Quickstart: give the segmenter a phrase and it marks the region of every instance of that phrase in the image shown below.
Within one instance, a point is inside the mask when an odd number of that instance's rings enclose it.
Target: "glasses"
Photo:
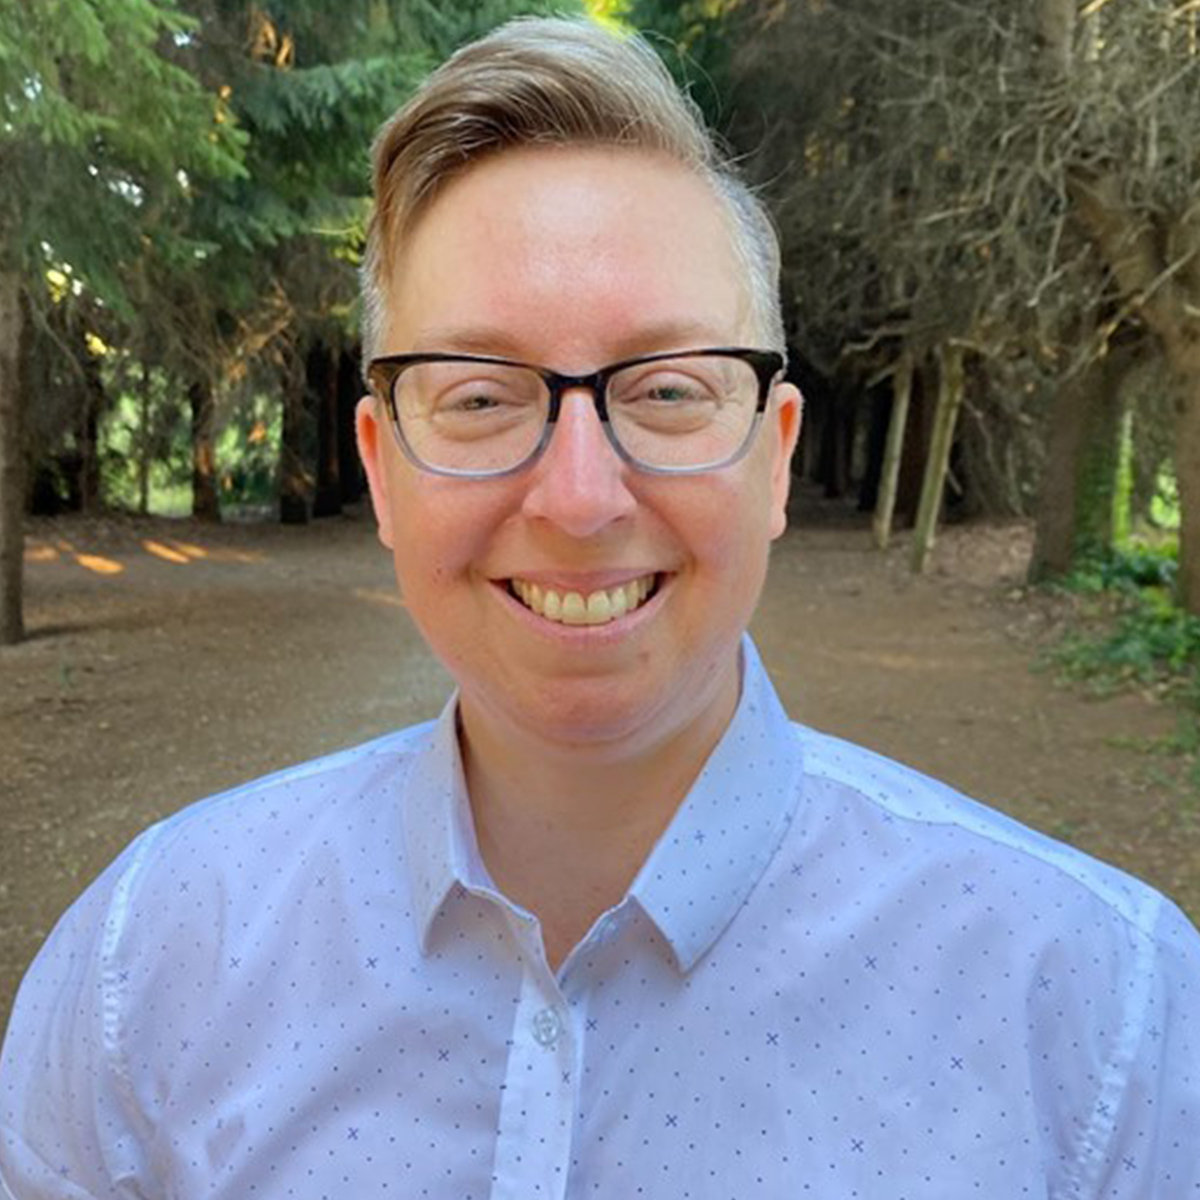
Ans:
[[[747,453],[785,360],[780,353],[752,349],[718,348],[651,355],[617,362],[588,375],[570,376],[541,367],[496,357],[431,353],[388,356],[371,360],[367,372],[371,389],[386,407],[399,447],[415,466],[436,474],[469,478],[490,478],[520,472],[545,450],[561,411],[564,393],[575,388],[588,390],[607,438],[620,458],[638,470],[659,474],[697,474],[729,466]]]

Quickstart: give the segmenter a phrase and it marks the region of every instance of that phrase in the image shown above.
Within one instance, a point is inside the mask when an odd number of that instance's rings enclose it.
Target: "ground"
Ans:
[[[450,684],[423,648],[395,594],[389,563],[363,514],[296,527],[106,518],[32,522],[27,541],[28,642],[0,653],[0,980],[0,1022],[4,1022],[19,976],[63,909],[139,829],[188,802],[281,766],[368,738],[438,712]],[[1200,918],[1200,810],[1195,793],[1177,784],[1177,763],[1150,750],[1177,728],[1174,712],[1152,695],[1128,694],[1099,700],[1035,668],[1060,617],[1060,607],[1021,586],[1031,538],[1025,525],[969,526],[944,532],[926,578],[906,571],[903,541],[885,555],[873,550],[866,528],[840,515],[801,521],[776,548],[771,580],[753,631],[792,716],[910,763],[1023,820],[1149,879]]]

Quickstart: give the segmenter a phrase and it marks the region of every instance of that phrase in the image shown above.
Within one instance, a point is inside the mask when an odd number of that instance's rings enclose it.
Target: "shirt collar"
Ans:
[[[720,935],[754,888],[778,847],[800,801],[802,764],[800,742],[748,635],[742,641],[742,691],[734,717],[684,801],[637,876],[630,892],[670,945],[680,970],[687,973]]]
[[[411,766],[403,802],[408,871],[412,887],[413,913],[422,950],[426,953],[433,920],[453,889],[494,890],[478,849],[459,748],[457,729],[458,692],[454,692],[417,750]]]
[[[800,795],[801,747],[749,636],[742,637],[742,689],[735,715],[693,786],[636,877],[629,893],[668,942],[680,971],[687,972],[717,939],[759,880],[793,816]],[[405,801],[405,830],[415,919],[422,948],[427,951],[432,922],[454,888],[497,895],[479,852],[459,753],[456,692],[415,754]]]

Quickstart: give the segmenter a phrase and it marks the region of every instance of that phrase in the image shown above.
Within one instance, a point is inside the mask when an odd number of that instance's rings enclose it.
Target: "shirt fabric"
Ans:
[[[536,920],[497,893],[477,850],[458,752],[453,700],[440,719],[278,774],[186,809],[141,835],[65,915],[28,974],[16,1003],[0,1070],[0,1178],[10,1198],[451,1198],[455,1200],[851,1198],[1200,1198],[1200,936],[1176,908],[1142,883],[1027,829],[896,763],[789,722],[748,639],[741,700],[732,723],[621,904],[602,916],[556,974],[547,968]]]

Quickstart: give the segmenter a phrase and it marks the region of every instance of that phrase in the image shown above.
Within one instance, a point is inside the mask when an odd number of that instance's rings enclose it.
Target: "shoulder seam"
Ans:
[[[964,833],[1039,862],[1072,880],[1118,917],[1139,936],[1153,942],[1158,908],[1164,898],[1156,889],[1115,866],[1106,863],[1017,821],[999,810],[972,799],[960,791],[909,766],[837,738],[797,725],[798,736],[811,747],[813,742],[838,744],[869,758],[890,775],[904,774],[927,786],[944,792],[948,799],[968,807],[962,813],[915,814],[888,802],[887,797],[869,793],[851,772],[840,771],[823,759],[819,749],[805,755],[805,773],[808,777],[845,787],[867,804],[884,810],[897,819],[915,824],[958,829]],[[1112,872],[1114,883],[1071,869],[1075,862],[1093,865],[1106,875]],[[995,827],[972,819],[970,809],[977,807],[994,819]],[[1133,886],[1122,896],[1114,886],[1116,878]],[[1009,824],[1027,836],[1014,836],[1005,828]]]
[[[115,883],[103,920],[103,931],[99,947],[98,976],[101,988],[102,1042],[104,1057],[130,1120],[145,1137],[152,1134],[148,1120],[139,1108],[126,1056],[122,1028],[122,979],[117,967],[117,953],[137,876],[166,828],[169,821],[161,821],[147,829],[135,842],[131,859]]]
[[[365,743],[333,752],[328,755],[290,766],[202,798],[186,805],[159,822],[165,833],[207,811],[286,783],[301,782],[340,769],[347,757],[356,756],[365,762],[391,750],[403,764],[415,753],[412,735],[425,729],[431,722],[386,735]],[[387,745],[395,741],[400,745]]]

